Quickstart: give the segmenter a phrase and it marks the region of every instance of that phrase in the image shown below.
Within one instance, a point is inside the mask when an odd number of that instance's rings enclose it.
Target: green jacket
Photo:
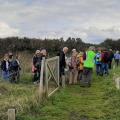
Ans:
[[[86,60],[84,62],[84,67],[89,68],[93,68],[94,66],[94,62],[95,64],[94,60],[95,56],[96,55],[94,51],[87,51],[86,54]]]

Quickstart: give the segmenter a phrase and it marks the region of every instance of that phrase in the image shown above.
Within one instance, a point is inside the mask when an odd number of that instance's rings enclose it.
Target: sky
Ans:
[[[65,40],[69,37],[81,38],[85,42],[95,43],[99,43],[103,41],[107,38],[111,38],[116,39],[120,38],[120,0],[0,0],[0,37],[5,38],[3,37],[17,36],[21,37],[40,38],[44,39],[45,38],[59,38],[63,37]]]

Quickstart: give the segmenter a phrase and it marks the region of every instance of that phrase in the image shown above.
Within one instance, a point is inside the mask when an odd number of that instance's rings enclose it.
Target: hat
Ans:
[[[95,50],[95,47],[94,46],[90,46],[89,49],[90,50]]]
[[[72,52],[76,52],[76,49],[72,49]]]

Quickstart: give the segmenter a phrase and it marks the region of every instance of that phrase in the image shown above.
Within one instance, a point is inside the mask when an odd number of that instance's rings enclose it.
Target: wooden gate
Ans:
[[[58,56],[56,57],[50,58],[45,60],[44,58],[42,61],[41,73],[40,84],[40,93],[44,91],[44,92],[47,98],[48,97],[49,97],[59,89],[59,58]]]
[[[48,97],[52,95],[53,93],[59,89],[59,57],[52,57],[54,58],[47,59],[45,62],[45,81],[46,89],[46,93]]]

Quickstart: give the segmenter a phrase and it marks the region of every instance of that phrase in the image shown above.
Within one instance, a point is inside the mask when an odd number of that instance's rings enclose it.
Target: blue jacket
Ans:
[[[101,64],[101,53],[97,53],[95,57],[95,64]]]

